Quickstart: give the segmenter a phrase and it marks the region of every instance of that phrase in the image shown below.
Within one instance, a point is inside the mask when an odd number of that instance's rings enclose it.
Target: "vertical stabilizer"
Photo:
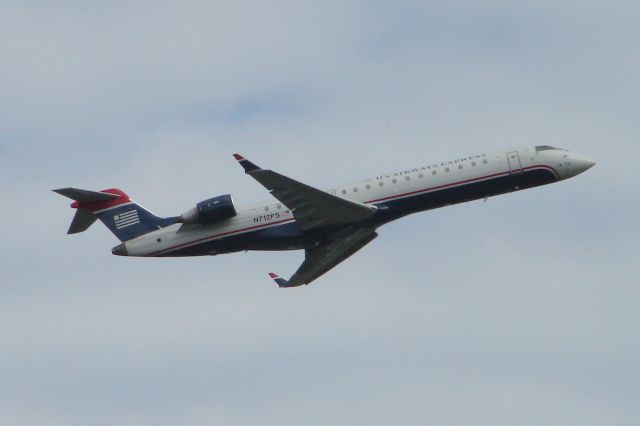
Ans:
[[[126,241],[169,225],[175,222],[174,218],[160,218],[136,203],[129,196],[119,189],[109,189],[98,192],[71,188],[64,188],[53,191],[74,200],[71,207],[77,210],[68,232],[69,234],[82,232],[87,229],[99,218],[120,241]]]

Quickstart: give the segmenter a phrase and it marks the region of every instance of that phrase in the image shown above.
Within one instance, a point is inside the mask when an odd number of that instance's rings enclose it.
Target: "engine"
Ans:
[[[237,213],[235,209],[231,195],[227,194],[203,201],[199,203],[193,208],[180,215],[177,221],[187,224],[208,224],[217,222],[236,216]]]

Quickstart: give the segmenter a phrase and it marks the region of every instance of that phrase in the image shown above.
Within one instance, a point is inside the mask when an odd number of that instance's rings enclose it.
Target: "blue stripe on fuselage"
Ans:
[[[291,221],[286,223],[268,228],[255,230],[239,234],[235,234],[202,242],[202,243],[184,247],[157,255],[167,257],[180,256],[191,256],[220,254],[246,250],[294,250],[306,248],[308,242],[305,236],[295,222]]]
[[[362,222],[362,226],[377,227],[406,215],[462,202],[475,200],[556,182],[558,178],[550,169],[537,168],[517,173],[505,174],[484,180],[480,180],[435,190],[428,190],[408,196],[400,194],[394,198],[372,203],[379,209],[374,216]],[[187,256],[219,254],[245,250],[274,250],[303,249],[314,240],[311,235],[300,230],[295,222],[289,222],[284,224],[272,227],[229,236],[178,249],[158,255],[161,256]]]

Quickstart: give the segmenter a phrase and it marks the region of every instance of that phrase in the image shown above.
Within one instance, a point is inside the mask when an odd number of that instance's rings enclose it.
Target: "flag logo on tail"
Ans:
[[[116,226],[116,229],[120,229],[140,223],[140,219],[136,210],[130,210],[113,216],[114,221]]]

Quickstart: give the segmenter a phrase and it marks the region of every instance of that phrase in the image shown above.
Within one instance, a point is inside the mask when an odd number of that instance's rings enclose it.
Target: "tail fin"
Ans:
[[[169,225],[175,223],[175,218],[159,218],[133,201],[123,191],[116,189],[109,189],[98,192],[71,188],[61,188],[53,191],[75,201],[71,206],[77,210],[68,232],[69,234],[82,232],[89,228],[99,218],[119,240],[123,242]]]

